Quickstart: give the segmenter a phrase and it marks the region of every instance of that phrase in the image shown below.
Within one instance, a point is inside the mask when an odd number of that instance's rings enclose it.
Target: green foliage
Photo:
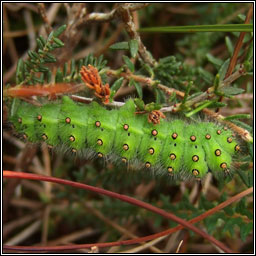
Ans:
[[[56,30],[51,32],[46,40],[41,36],[36,40],[38,48],[37,52],[32,51],[28,51],[29,60],[25,61],[20,59],[17,65],[16,74],[16,84],[40,84],[44,83],[46,77],[48,77],[49,68],[45,64],[49,63],[53,63],[57,61],[54,55],[50,53],[52,51],[56,49],[64,46],[63,42],[57,37],[66,29],[66,25],[63,25]],[[34,74],[39,72],[43,74],[39,78]]]
[[[83,65],[86,66],[90,64],[97,68],[99,72],[106,67],[107,61],[103,59],[102,54],[98,59],[91,54],[84,58],[77,61],[72,60],[69,64],[65,62],[62,68],[58,68],[54,76],[47,65],[47,64],[56,62],[57,60],[54,55],[49,52],[56,50],[54,49],[64,47],[64,43],[58,38],[63,32],[66,28],[66,25],[63,25],[56,30],[50,33],[47,39],[45,39],[41,36],[36,40],[38,48],[37,52],[32,51],[28,51],[29,58],[27,61],[19,60],[17,64],[16,71],[16,81],[17,85],[26,84],[26,85],[35,84],[40,84],[49,83],[53,81],[55,83],[68,82],[81,82],[80,70]],[[106,76],[102,73],[102,79],[105,80]],[[71,70],[68,74],[67,70]]]

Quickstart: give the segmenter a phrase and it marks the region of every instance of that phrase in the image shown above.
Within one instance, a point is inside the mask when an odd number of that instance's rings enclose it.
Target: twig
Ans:
[[[167,236],[164,236],[157,238],[149,242],[144,244],[131,249],[119,252],[117,253],[137,253],[142,251],[150,247],[152,247],[156,244],[164,240]]]
[[[132,18],[131,12],[132,8],[133,10],[132,5],[136,6],[133,4],[126,3],[124,4],[120,4],[118,8],[117,7],[117,12],[119,16],[122,20],[125,25],[125,27],[131,39],[133,39],[137,41],[139,46],[139,49],[138,49],[140,56],[143,60],[144,62],[149,64],[151,66],[155,66],[157,62],[155,61],[151,55],[147,52],[146,48],[142,42],[140,37],[137,31],[136,30],[135,25]],[[143,8],[145,6],[144,4]]]
[[[181,247],[183,243],[183,240],[181,240],[176,250],[176,253],[179,253]]]
[[[234,52],[231,58],[230,63],[225,76],[225,80],[227,78],[231,75],[236,64],[238,55],[243,43],[244,35],[245,37],[246,32],[241,32],[240,34],[234,50]],[[250,21],[253,14],[253,4],[251,4],[251,6],[247,14],[244,24],[248,24]]]
[[[65,244],[73,242],[80,239],[85,238],[92,236],[93,236],[99,233],[99,231],[94,229],[88,228],[86,228],[81,230],[73,232],[70,234],[65,235],[57,239],[49,241],[48,244],[48,245]]]
[[[232,56],[230,60],[228,68],[224,79],[225,79],[229,78],[232,74],[234,68],[237,62],[238,55],[242,46],[244,37],[246,33],[247,32],[241,32],[238,39]],[[251,18],[253,14],[253,4],[252,4],[247,14],[244,24],[248,24],[249,23]],[[222,102],[223,98],[223,96],[221,96],[219,100],[219,102]],[[219,108],[217,108],[215,112],[219,112]]]
[[[27,215],[21,217],[10,222],[4,224],[3,227],[3,236],[4,238],[11,232],[15,229],[16,229],[28,223],[32,223],[30,222],[40,217],[41,217],[42,213],[41,209],[40,211],[34,212],[35,213],[31,212]]]
[[[225,118],[225,117],[208,109],[203,109],[203,112],[209,116],[210,116],[215,119],[216,119],[221,122],[225,124],[231,129],[235,132],[244,140],[248,142],[253,143],[253,138],[249,132],[245,129],[240,127],[229,121],[223,119]]]
[[[120,73],[119,70],[114,70],[108,69],[110,70],[106,70],[106,74],[110,76],[119,77],[123,77],[128,80],[132,79],[143,84],[145,84],[151,87],[153,86],[157,86],[159,89],[163,90],[166,94],[170,95],[174,93],[179,96],[183,98],[185,94],[182,92],[178,90],[172,88],[168,88],[167,86],[161,84],[157,81],[147,77],[139,75],[135,75],[131,73],[123,72]]]
[[[18,55],[13,38],[7,38],[4,43],[3,45],[4,49],[3,52],[5,52],[5,48],[7,48],[11,58],[12,62],[12,63],[16,63],[16,62],[18,59]],[[6,9],[7,8],[3,8],[4,22],[3,24],[5,32],[9,32],[9,22],[8,15]]]
[[[45,4],[43,3],[38,3],[37,6],[38,4],[38,9],[41,16],[45,25],[45,28],[48,35],[50,34],[52,30],[53,30],[51,25],[48,19],[45,8]]]
[[[46,205],[46,206],[43,212],[43,216],[42,220],[43,218],[42,229],[41,240],[41,244],[43,245],[47,244],[48,236],[49,220],[49,218],[51,210],[51,205]]]
[[[24,11],[24,20],[26,24],[28,32],[28,39],[29,45],[29,49],[35,49],[36,47],[36,40],[35,29],[33,24],[32,15],[31,17],[31,12],[26,9]]]
[[[87,203],[85,203],[86,208],[91,212],[98,218],[105,222],[107,224],[111,226],[117,230],[121,233],[126,235],[127,236],[131,238],[137,238],[139,237],[135,235],[127,229],[124,228],[116,223],[112,221],[106,217],[99,211],[91,206]],[[148,245],[147,248],[150,247],[151,251],[155,253],[160,253],[163,251],[161,251],[157,248],[152,245],[153,246]]]
[[[18,244],[26,239],[30,236],[34,234],[40,227],[42,221],[41,220],[37,220],[21,232],[6,242],[6,244],[11,245],[13,245]]]
[[[130,73],[121,72],[121,74],[119,70],[113,70],[109,69],[111,70],[106,70],[106,74],[111,76],[118,77],[123,77],[128,80],[133,79],[138,82],[145,84],[151,87],[155,85],[156,86],[167,94],[170,95],[173,93],[183,98],[185,93],[172,88],[168,88],[167,86],[160,84],[156,81],[150,78],[138,75],[134,75]],[[249,142],[253,141],[252,137],[248,131],[230,122],[224,121],[224,117],[217,114],[215,116],[213,112],[205,108],[205,109],[201,110],[206,114],[222,122],[225,122],[227,125],[241,136],[241,138]],[[210,99],[215,96],[214,91],[215,89],[214,86],[207,88],[207,91],[192,99],[185,102],[186,107],[192,107],[193,105],[206,99]],[[242,76],[246,74],[242,64],[239,69],[223,81],[219,87],[219,89],[223,88],[229,85],[237,79]],[[177,112],[182,110],[182,103],[179,103],[172,106],[159,109],[163,112]],[[112,103],[116,106],[123,106],[115,103],[117,102]]]

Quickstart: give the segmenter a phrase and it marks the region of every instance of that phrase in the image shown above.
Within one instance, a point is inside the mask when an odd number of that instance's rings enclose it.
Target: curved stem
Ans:
[[[214,244],[222,250],[227,253],[235,253],[227,247],[221,242],[217,240],[213,237],[201,230],[197,228],[187,221],[184,220],[171,213],[169,213],[163,210],[149,204],[133,198],[125,195],[120,194],[100,188],[94,187],[89,185],[62,179],[48,176],[39,175],[28,173],[20,172],[16,172],[4,170],[3,173],[3,177],[10,178],[29,179],[34,180],[38,180],[57,183],[67,185],[78,188],[91,191],[114,198],[118,199],[125,202],[141,207],[158,214],[164,217],[172,220],[178,223],[186,228],[191,230],[208,240]],[[63,248],[70,249],[70,246],[64,247]],[[35,250],[35,247],[30,247],[30,248]],[[7,248],[9,247],[4,247]]]

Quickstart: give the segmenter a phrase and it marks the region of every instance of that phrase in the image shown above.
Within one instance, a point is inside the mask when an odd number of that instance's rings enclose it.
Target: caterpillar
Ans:
[[[210,122],[188,123],[180,119],[172,120],[162,120],[160,124],[156,125],[149,123],[145,115],[135,115],[136,108],[133,100],[129,100],[119,109],[108,110],[95,102],[86,105],[72,101],[68,96],[64,96],[60,102],[53,102],[37,107],[18,99],[14,99],[10,113],[10,120],[18,133],[25,139],[34,143],[45,141],[50,147],[63,146],[72,153],[88,156],[110,159],[129,165],[135,163],[146,169],[150,169],[157,173],[165,173],[170,176],[179,178],[188,177],[204,178],[209,170],[216,176],[227,173],[231,169],[233,160],[240,148],[233,133],[226,127]]]

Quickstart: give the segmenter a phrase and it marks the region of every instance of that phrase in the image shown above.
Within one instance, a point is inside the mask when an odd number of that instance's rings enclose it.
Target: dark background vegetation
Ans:
[[[105,242],[123,240],[150,235],[167,229],[177,224],[160,216],[126,203],[78,189],[38,181],[4,179],[3,196],[3,221],[4,227],[3,240],[4,244],[21,245],[54,245]],[[53,176],[85,183],[134,197],[171,212],[184,219],[188,220],[203,213],[242,191],[252,186],[252,156],[248,153],[247,144],[243,140],[244,156],[238,161],[245,164],[241,170],[243,174],[237,175],[227,181],[220,180],[210,177],[201,185],[193,180],[183,181],[172,181],[163,177],[156,177],[140,170],[127,170],[122,166],[116,166],[111,163],[96,160],[92,161],[48,150],[45,146],[28,145],[14,137],[6,120],[9,104],[4,105],[5,130],[3,134],[3,167],[8,170],[29,172]],[[235,47],[240,32],[168,33],[146,33],[140,32],[141,40],[156,61],[168,56],[173,58],[164,69],[154,70],[157,79],[170,88],[185,92],[188,80],[195,82],[189,94],[204,91],[213,84],[214,78],[219,70],[218,60],[222,63],[233,55],[227,48],[227,40]],[[85,7],[88,13],[108,13],[117,6],[112,3],[86,3],[82,5],[70,3],[47,3],[41,5],[30,3],[3,3],[3,76],[4,86],[15,85],[16,81],[15,74],[17,62],[20,58],[27,59],[27,50],[36,50],[36,38],[41,35],[47,38],[47,27],[57,28],[69,21],[80,21],[76,16]],[[244,23],[244,19],[250,7],[249,3],[160,3],[150,5],[131,13],[136,28],[163,26],[205,25],[210,24],[233,24]],[[102,55],[111,69],[117,69],[124,65],[122,55],[130,56],[127,50],[113,50],[109,48],[112,44],[131,40],[120,17],[106,22],[93,21],[71,28],[62,39],[66,45],[56,55],[58,62],[49,67],[54,70],[68,62],[85,58],[91,53],[97,58]],[[253,197],[250,195],[199,222],[196,226],[212,235],[231,249],[243,253],[253,253]],[[182,230],[168,236],[153,246],[136,252],[157,253],[175,253],[181,241],[180,253],[215,253],[221,251],[206,240],[187,230]],[[252,126],[253,106],[253,85],[251,76],[247,75],[236,80],[233,87],[245,89],[243,93],[229,98],[224,96],[223,103],[228,104],[218,112],[225,116],[237,114],[250,114],[251,118],[241,120],[246,128]],[[126,85],[116,93],[114,100],[123,101],[130,97],[138,97],[139,91],[135,86]],[[158,101],[163,103],[163,94],[144,86],[140,88],[145,102]],[[101,248],[99,252],[121,252],[141,245]],[[149,75],[138,60],[134,65],[138,74]],[[244,44],[250,43],[251,37],[248,32],[245,37]],[[47,19],[38,13],[39,9],[46,14]],[[106,78],[111,85],[116,78]],[[181,102],[177,96],[171,103]],[[87,91],[80,94],[87,97]],[[84,249],[76,252],[88,252]]]

